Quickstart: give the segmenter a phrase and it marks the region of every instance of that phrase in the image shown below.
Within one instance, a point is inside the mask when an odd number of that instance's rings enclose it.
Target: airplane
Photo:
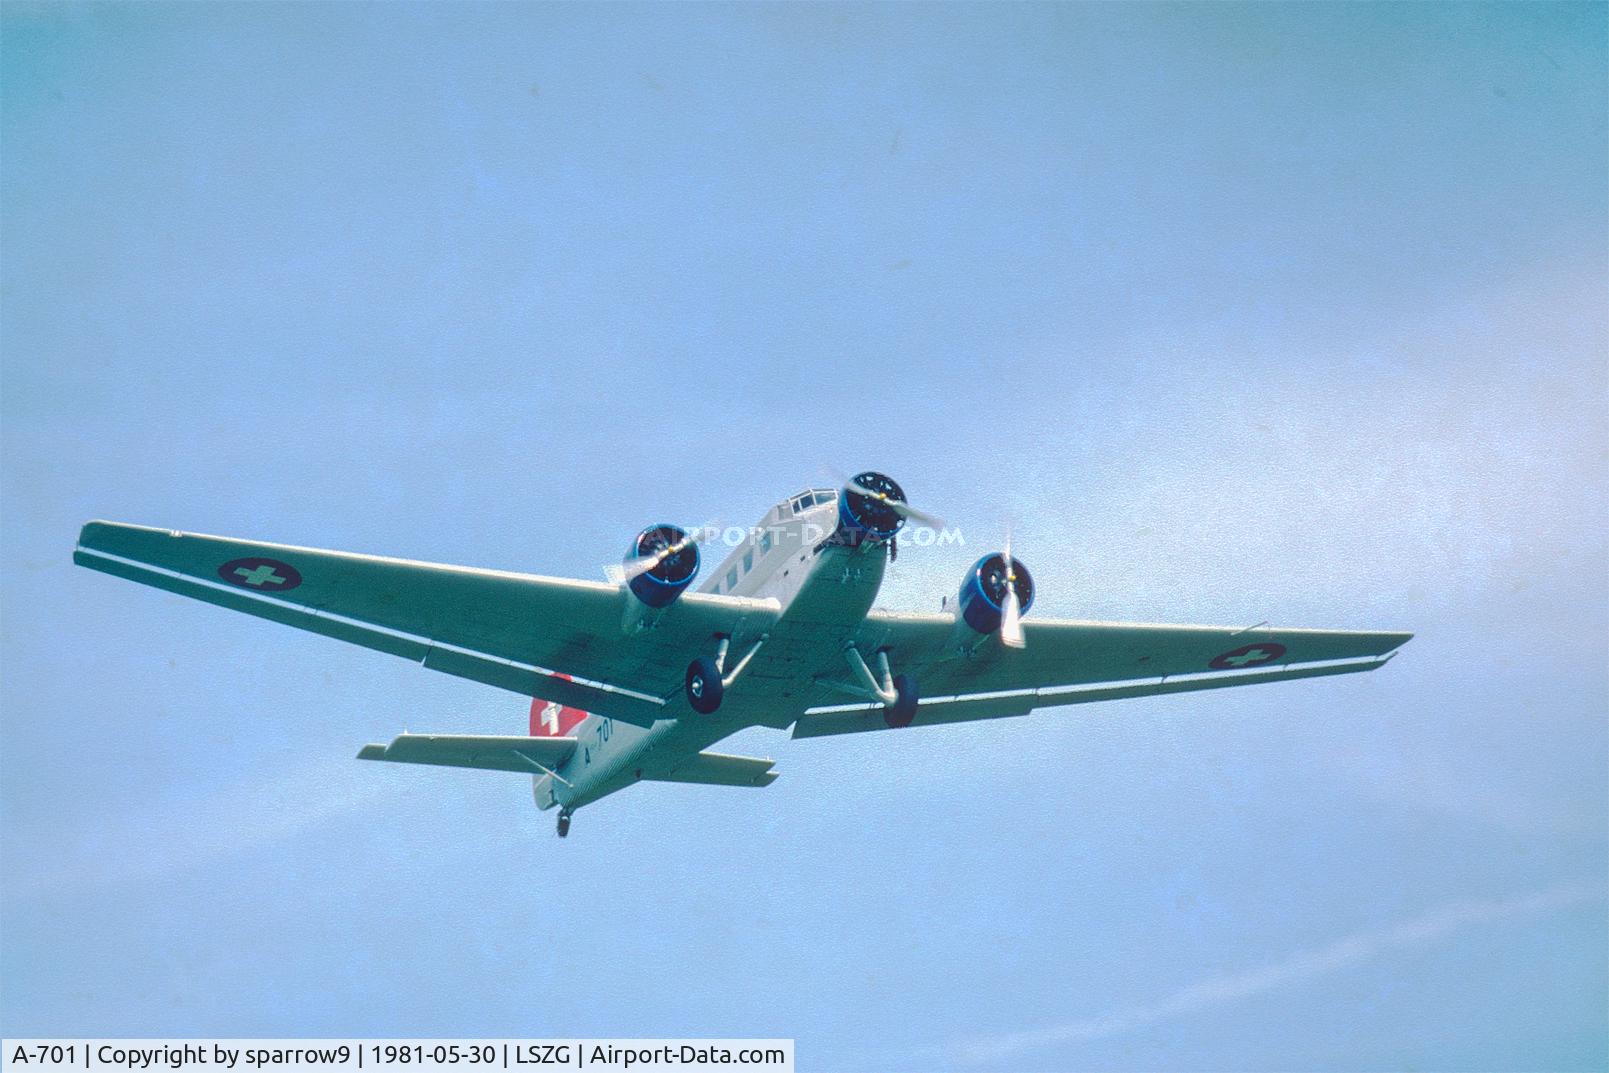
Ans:
[[[81,566],[416,661],[425,667],[532,697],[527,736],[408,734],[362,748],[359,759],[518,772],[531,775],[536,804],[557,812],[557,834],[567,837],[575,810],[641,781],[760,787],[775,781],[774,761],[705,751],[749,726],[791,729],[795,739],[1020,716],[1041,708],[1375,670],[1393,657],[1410,633],[1025,619],[1036,595],[1032,576],[1009,546],[978,558],[937,613],[898,613],[873,606],[907,521],[942,529],[942,522],[911,505],[893,478],[867,470],[832,488],[809,488],[773,505],[696,590],[702,545],[727,529],[656,524],[641,530],[606,581],[566,579],[234,539],[102,521],[84,525],[73,558]]]

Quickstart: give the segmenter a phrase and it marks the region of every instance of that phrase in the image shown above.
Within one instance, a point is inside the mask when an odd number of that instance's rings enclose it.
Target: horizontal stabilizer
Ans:
[[[576,738],[570,737],[459,736],[403,734],[389,745],[371,744],[364,747],[357,756],[361,759],[520,772],[529,775],[541,775],[560,765],[575,750]]]
[[[694,755],[664,774],[645,776],[645,780],[654,781],[733,786],[767,786],[779,776],[771,769],[775,761],[770,760],[705,752]]]

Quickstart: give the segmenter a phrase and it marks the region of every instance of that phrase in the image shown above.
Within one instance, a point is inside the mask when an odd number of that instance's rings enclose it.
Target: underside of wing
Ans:
[[[1023,715],[1038,708],[1193,691],[1368,671],[1385,664],[1411,633],[1222,627],[1058,621],[1025,624],[1025,649],[1006,648],[994,637],[958,636],[953,617],[946,615],[899,615],[877,612],[869,616],[862,643],[869,648],[886,647],[895,666],[918,679],[921,699],[912,725],[926,725]],[[890,728],[881,703],[827,703],[811,707],[795,725],[794,737],[807,737]]]
[[[231,539],[105,522],[85,525],[73,558],[80,565],[242,612],[418,661],[429,668],[644,726],[673,715],[667,700],[678,703],[687,653],[721,632],[738,643],[764,632],[778,615],[775,602],[689,592],[657,615],[650,629],[627,629],[628,594],[622,586]]]

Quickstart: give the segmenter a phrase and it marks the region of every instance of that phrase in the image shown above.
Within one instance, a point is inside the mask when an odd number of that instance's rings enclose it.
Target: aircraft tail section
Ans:
[[[590,715],[586,711],[533,697],[530,708],[529,734],[532,739],[551,739],[564,738],[572,741],[577,729]],[[544,810],[554,807],[557,803],[552,775],[548,773],[533,774],[533,795],[538,807]],[[561,674],[556,677],[569,678]]]

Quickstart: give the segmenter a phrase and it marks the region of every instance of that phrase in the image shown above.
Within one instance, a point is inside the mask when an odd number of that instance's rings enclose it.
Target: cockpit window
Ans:
[[[794,514],[798,514],[810,509],[815,506],[835,502],[837,497],[837,491],[828,489],[813,489],[794,497],[788,504],[789,511]]]

